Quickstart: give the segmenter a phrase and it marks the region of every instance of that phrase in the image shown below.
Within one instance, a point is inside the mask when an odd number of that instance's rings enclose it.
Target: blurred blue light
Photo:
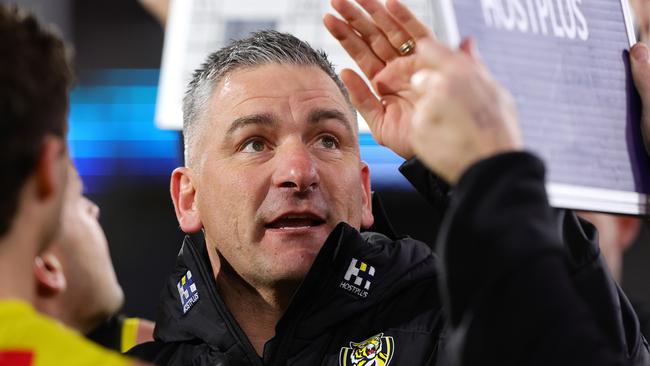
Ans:
[[[155,104],[157,92],[157,86],[154,85],[150,86],[130,85],[122,86],[115,86],[111,85],[107,86],[89,86],[79,85],[71,93],[72,102],[76,104],[139,104],[146,103]]]
[[[69,141],[105,141],[109,140],[116,141],[127,141],[131,140],[150,141],[162,140],[165,141],[178,141],[178,132],[157,129],[154,124],[153,120],[147,123],[99,121],[101,122],[87,122],[70,119],[70,124]]]
[[[87,158],[175,158],[180,154],[178,141],[168,140],[131,140],[127,141],[113,140],[70,140],[70,147],[73,156]]]
[[[84,122],[123,122],[146,123],[151,123],[154,119],[154,109],[152,109],[152,103],[148,103],[136,104],[132,103],[126,104],[110,103],[78,103],[75,98],[71,106],[69,118],[75,121]]]

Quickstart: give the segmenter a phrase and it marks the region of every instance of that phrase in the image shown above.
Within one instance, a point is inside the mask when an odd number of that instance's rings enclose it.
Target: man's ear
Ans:
[[[362,207],[361,228],[366,229],[370,228],[374,222],[374,217],[372,211],[372,198],[371,194],[370,171],[368,166],[365,162],[361,162],[361,169],[362,199]]]
[[[54,297],[65,291],[67,282],[60,262],[54,254],[46,254],[41,256],[37,256],[34,260],[34,273],[37,285],[37,293],[39,297]]]
[[[191,170],[186,167],[178,167],[173,172],[171,178],[170,190],[178,222],[182,230],[186,233],[193,233],[198,231],[203,227],[196,203],[196,189],[192,180]]]
[[[42,149],[39,156],[35,174],[37,185],[39,199],[45,200],[56,194],[64,189],[67,177],[67,169],[69,165],[67,154],[65,154],[66,148],[65,142],[61,138],[51,135],[44,138]]]

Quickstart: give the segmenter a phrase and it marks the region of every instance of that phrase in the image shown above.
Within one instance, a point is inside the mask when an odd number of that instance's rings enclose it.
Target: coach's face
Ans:
[[[337,85],[319,67],[270,64],[236,71],[224,78],[214,91],[202,121],[192,166],[180,172],[178,191],[185,191],[188,219],[180,220],[183,230],[191,232],[203,227],[209,249],[219,254],[238,275],[253,286],[268,286],[281,281],[302,279],[333,228],[342,220],[357,228],[370,226],[373,220],[371,212],[369,173],[367,165],[360,161],[354,117]]]

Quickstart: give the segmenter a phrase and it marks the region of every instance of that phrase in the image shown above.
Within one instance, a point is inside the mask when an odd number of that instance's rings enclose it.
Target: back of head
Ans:
[[[183,104],[183,125],[184,141],[186,149],[185,156],[186,166],[191,162],[191,155],[188,151],[193,144],[195,136],[199,133],[197,128],[207,108],[208,101],[218,83],[231,73],[238,70],[274,63],[318,67],[334,81],[352,109],[355,110],[350,102],[347,90],[335,71],[333,66],[323,51],[316,50],[307,43],[288,33],[283,33],[272,30],[264,30],[253,33],[247,38],[234,41],[227,46],[211,54],[200,68],[196,70],[186,92]]]
[[[72,75],[65,47],[61,39],[48,30],[43,28],[34,17],[14,7],[0,6],[0,87],[0,237],[6,234],[17,211],[19,193],[23,185],[37,165],[43,142],[47,136],[53,135],[64,139],[67,125],[68,93],[72,83]]]

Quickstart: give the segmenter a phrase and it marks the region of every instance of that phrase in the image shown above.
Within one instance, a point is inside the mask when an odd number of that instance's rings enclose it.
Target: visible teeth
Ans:
[[[287,215],[267,225],[267,227],[279,229],[301,229],[308,228],[320,225],[322,222],[319,220],[314,220],[311,216],[305,215]]]

